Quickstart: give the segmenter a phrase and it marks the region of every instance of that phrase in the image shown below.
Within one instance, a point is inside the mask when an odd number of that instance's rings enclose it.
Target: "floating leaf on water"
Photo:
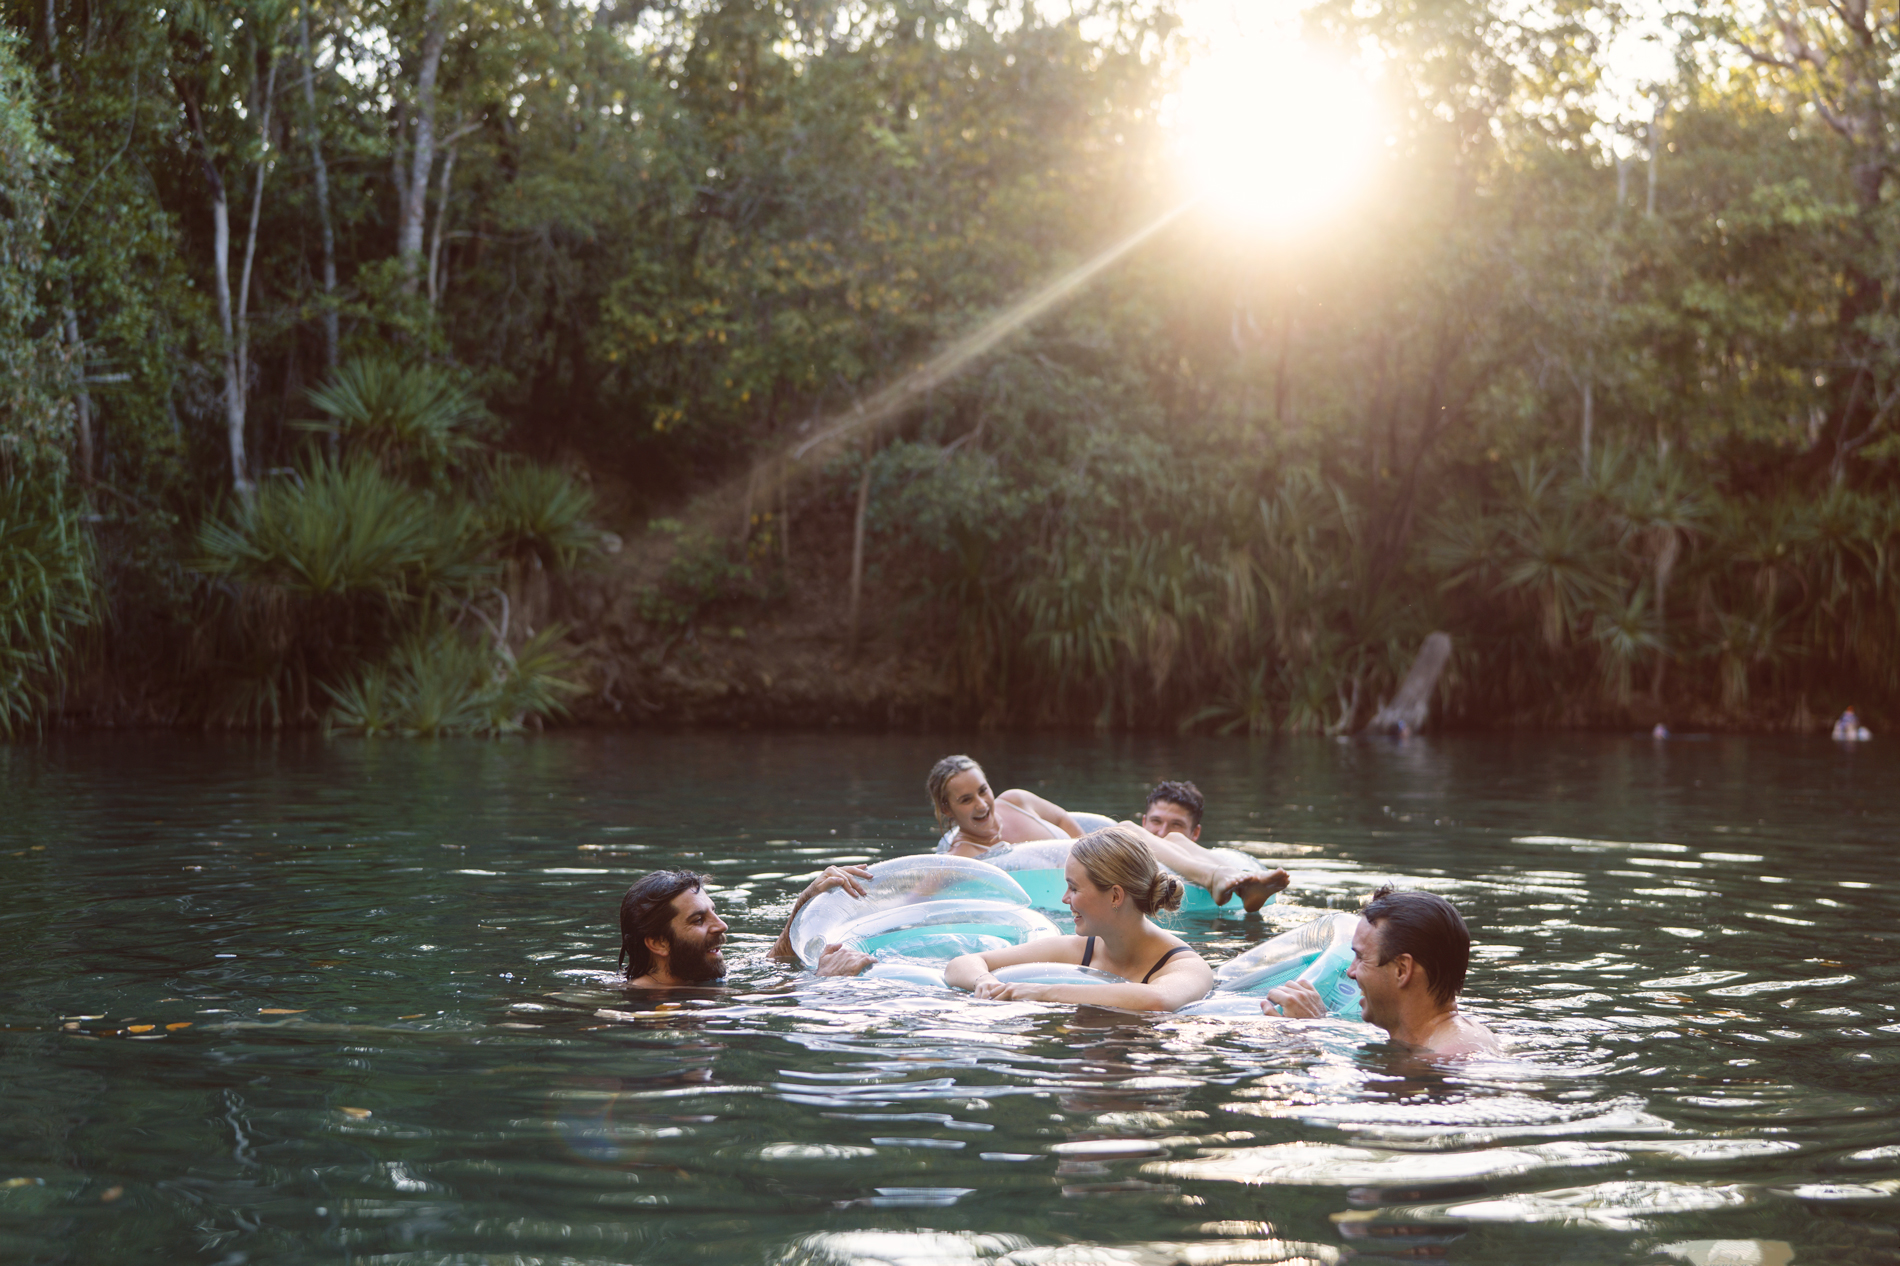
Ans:
[[[344,1106],[339,1108],[340,1112],[353,1119],[364,1119],[372,1116],[372,1111],[364,1108]]]
[[[186,1022],[176,1022],[170,1023],[165,1026],[168,1031],[176,1031],[187,1027],[191,1027],[194,1022],[184,1021]]]
[[[157,1026],[150,1024],[129,1025],[126,1031],[130,1033],[145,1033],[150,1032]]]
[[[265,1015],[288,1015],[305,1013],[306,1009],[262,1008],[258,1013]]]

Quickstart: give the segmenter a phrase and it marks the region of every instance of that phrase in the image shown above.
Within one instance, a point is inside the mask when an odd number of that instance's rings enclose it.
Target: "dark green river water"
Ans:
[[[151,733],[0,748],[0,1083],[0,1260],[9,1262],[1182,1263],[1441,1259],[1475,1263],[1642,1262],[1729,1266],[1900,1261],[1900,904],[1890,880],[1900,833],[1900,743],[1747,738],[1449,737],[1393,743],[589,734],[492,743],[242,740]],[[764,957],[804,877],[827,860],[887,858],[928,849],[924,770],[947,750],[972,750],[1000,787],[1024,785],[1071,807],[1130,815],[1158,777],[1193,776],[1210,798],[1206,840],[1258,841],[1293,872],[1296,886],[1261,918],[1174,919],[1216,961],[1395,879],[1457,901],[1479,941],[1465,1003],[1512,1041],[1513,1060],[1433,1067],[1406,1060],[1361,1025],[1128,1016],[790,974]],[[731,989],[661,1013],[613,986],[616,899],[637,874],[666,863],[708,871],[733,932]]]

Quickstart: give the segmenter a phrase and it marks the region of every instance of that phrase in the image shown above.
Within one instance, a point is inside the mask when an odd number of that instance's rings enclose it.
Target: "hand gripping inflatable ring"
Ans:
[[[1182,1010],[1191,1013],[1216,1014],[1257,1011],[1268,990],[1299,978],[1316,988],[1330,1016],[1360,1020],[1358,985],[1345,974],[1353,960],[1351,941],[1359,916],[1335,911],[1268,940],[1216,968],[1214,991],[1205,999]],[[1237,996],[1246,998],[1245,1006],[1236,1006]]]
[[[929,855],[898,858],[872,865],[865,896],[858,899],[837,888],[808,901],[791,923],[791,947],[807,968],[815,968],[827,944],[840,943],[880,958],[942,962],[961,954],[1002,948],[1059,932],[1047,918],[1030,908],[1030,898],[1012,878],[987,862],[952,856]]]

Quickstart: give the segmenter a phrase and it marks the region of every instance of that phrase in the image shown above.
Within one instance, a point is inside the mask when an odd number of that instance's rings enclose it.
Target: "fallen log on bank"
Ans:
[[[1441,631],[1429,634],[1393,700],[1380,705],[1368,727],[1369,732],[1395,734],[1416,733],[1422,729],[1429,713],[1430,702],[1438,679],[1449,660],[1452,644],[1449,636]]]

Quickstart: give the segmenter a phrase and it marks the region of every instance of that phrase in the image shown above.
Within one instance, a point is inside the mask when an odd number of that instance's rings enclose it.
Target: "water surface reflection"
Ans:
[[[764,955],[804,875],[823,861],[914,852],[930,834],[920,781],[930,761],[966,739],[586,735],[493,745],[266,742],[170,737],[81,739],[0,751],[10,812],[0,824],[0,933],[13,966],[0,1019],[8,1108],[0,1127],[0,1251],[8,1260],[403,1261],[1132,1262],[1453,1261],[1886,1262],[1900,1253],[1898,905],[1878,872],[1900,831],[1893,757],[1792,740],[1437,739],[1406,744],[984,740],[981,754],[996,776],[1083,807],[1129,813],[1155,778],[1193,775],[1209,794],[1211,837],[1251,841],[1294,871],[1294,898],[1252,919],[1179,919],[1178,931],[1221,958],[1393,879],[1458,901],[1481,940],[1468,1005],[1514,1041],[1513,1059],[1435,1066],[1406,1058],[1348,1022],[1290,1025],[974,1002],[899,984],[790,975]],[[732,988],[656,1003],[612,984],[614,900],[634,875],[675,862],[710,872],[732,926]]]

